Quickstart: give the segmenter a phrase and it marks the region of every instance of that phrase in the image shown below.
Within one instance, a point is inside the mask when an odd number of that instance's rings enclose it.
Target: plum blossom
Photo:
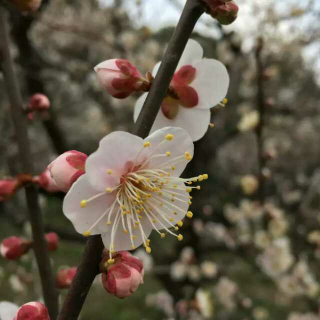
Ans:
[[[60,239],[58,235],[55,232],[45,233],[45,238],[47,242],[47,245],[48,251],[56,251],[58,247]]]
[[[149,236],[154,229],[162,239],[168,234],[175,236],[181,242],[183,235],[174,233],[183,225],[182,219],[186,216],[192,218],[192,212],[188,210],[191,201],[190,192],[194,189],[200,190],[200,186],[191,186],[194,182],[208,179],[206,174],[187,179],[179,177],[193,156],[194,147],[191,139],[184,129],[167,127],[156,131],[144,140],[127,132],[113,132],[102,139],[97,151],[88,157],[85,167],[86,173],[75,182],[64,199],[63,210],[67,218],[71,220],[76,230],[86,236],[101,234],[104,245],[110,252],[110,263],[114,262],[111,255],[116,251],[132,250],[143,244],[147,252],[151,252]]]
[[[47,168],[44,172],[39,175],[34,177],[34,182],[36,183],[42,188],[46,191],[52,193],[61,191],[55,183],[51,176],[49,169]]]
[[[18,306],[10,302],[5,301],[1,301],[0,304],[0,319],[3,320],[11,320],[15,317],[17,312],[19,308]]]
[[[51,163],[48,167],[52,178],[54,182],[58,187],[61,191],[67,192],[71,186],[81,175],[85,173],[84,167],[87,157],[87,155],[81,152],[75,150],[71,150],[66,152],[61,155]]]
[[[39,302],[29,302],[20,307],[17,313],[15,318],[12,320],[38,319],[36,320],[50,320],[47,307],[46,306]]]
[[[16,260],[29,251],[32,245],[32,241],[27,241],[19,237],[15,236],[11,236],[6,238],[2,240],[0,247],[1,256],[8,260]]]
[[[8,200],[15,192],[18,186],[18,181],[14,179],[2,179],[4,180],[0,180],[0,202]]]
[[[199,43],[191,39],[188,42],[179,63],[170,85],[170,91],[174,93],[169,95],[164,99],[151,132],[153,132],[160,128],[168,126],[180,127],[188,131],[193,141],[196,141],[203,137],[209,127],[210,119],[210,109],[220,103],[226,96],[229,84],[229,78],[228,73],[224,65],[219,61],[212,59],[203,59],[203,50]],[[143,94],[136,102],[134,114],[134,122],[138,118],[147,95]],[[154,67],[153,75],[154,77],[157,73],[161,63],[160,62]]]
[[[72,267],[70,268],[64,268],[60,270],[59,271],[56,278],[56,284],[57,288],[62,289],[64,289],[69,288],[75,276],[77,271],[77,267]]]

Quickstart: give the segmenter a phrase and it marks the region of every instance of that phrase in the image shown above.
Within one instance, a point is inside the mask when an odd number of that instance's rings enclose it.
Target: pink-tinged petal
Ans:
[[[139,72],[136,67],[127,60],[123,59],[117,59],[115,62],[116,65],[123,74],[129,77],[142,78],[141,74]]]
[[[178,64],[177,69],[178,71],[182,66],[186,65],[190,65],[194,62],[198,60],[201,60],[203,56],[203,50],[200,44],[196,41],[192,39],[189,39],[189,40]]]
[[[116,195],[112,194],[106,194],[88,203],[85,208],[81,208],[80,204],[82,200],[86,200],[100,193],[97,189],[92,188],[87,179],[87,174],[83,175],[74,183],[64,199],[63,206],[63,211],[65,215],[73,224],[77,232],[82,233],[86,232],[101,216],[114,201]],[[108,218],[106,215],[96,227],[91,230],[91,234],[98,234],[108,231],[106,224]]]
[[[176,117],[178,113],[179,109],[179,101],[170,97],[166,97],[168,98],[165,98],[161,106],[161,110],[164,116],[169,119],[172,119]]]
[[[134,122],[136,122],[141,111],[144,103],[146,99],[147,95],[147,93],[145,93],[141,95],[136,102],[134,112]]]
[[[129,250],[127,251],[133,250],[131,240],[129,234],[125,234],[124,232],[121,224],[119,224],[117,231],[116,231],[114,243],[115,243],[115,251],[122,251]],[[145,233],[145,234],[147,238],[150,234],[152,230],[152,226],[148,219],[144,216],[140,221],[140,223],[143,223],[143,229]],[[134,245],[137,247],[143,244],[143,239],[141,235],[140,228],[137,228],[132,230],[132,235],[137,237],[134,241]],[[111,238],[111,234],[109,233],[103,233],[101,234],[103,242],[106,248],[110,248]],[[111,224],[109,228],[113,228]]]
[[[83,175],[85,172],[84,170],[80,170],[76,172],[72,175],[72,176],[70,180],[70,185],[74,185],[72,184],[77,181],[79,177]]]
[[[88,156],[85,154],[84,153],[73,150],[68,152],[72,153],[66,157],[66,161],[68,162],[70,166],[79,170],[84,170],[85,163]]]
[[[152,72],[152,76],[155,77],[160,67],[161,63],[161,61],[157,63],[154,67]]]
[[[174,87],[177,93],[180,102],[184,107],[189,108],[197,107],[199,102],[199,99],[198,94],[196,90],[190,86],[176,86]]]
[[[184,65],[177,71],[175,73],[172,80],[172,84],[175,85],[180,85],[180,86],[184,85],[188,85],[195,79],[196,75],[196,70],[193,66],[189,65]]]
[[[103,191],[108,187],[113,187],[119,184],[121,176],[125,173],[125,166],[128,161],[134,161],[138,153],[143,147],[143,140],[136,136],[126,132],[119,132],[112,132],[101,140],[98,150],[96,152],[89,156],[86,162],[86,174],[91,185],[97,189]],[[108,174],[108,170],[112,170],[112,174]]]
[[[204,59],[193,64],[193,65],[197,70],[197,75],[195,79],[190,85],[197,91],[199,98],[199,103],[197,108],[204,109],[208,109],[218,104],[226,97],[230,81],[228,73],[226,67],[220,62],[216,60],[212,59]]]
[[[181,128],[177,127],[166,127],[160,129],[153,133],[148,137],[144,140],[150,142],[150,147],[146,148],[141,156],[149,157],[155,154],[166,154],[167,150],[172,154],[168,157],[156,157],[151,159],[149,163],[148,168],[158,168],[164,166],[164,163],[179,156],[183,156],[185,152],[189,152],[192,157],[194,153],[194,145],[192,140],[190,136],[187,131]],[[175,165],[176,169],[171,172],[172,176],[180,176],[189,161],[183,157],[181,162]],[[160,143],[164,141],[167,134],[173,134],[173,139],[164,143],[160,145]]]

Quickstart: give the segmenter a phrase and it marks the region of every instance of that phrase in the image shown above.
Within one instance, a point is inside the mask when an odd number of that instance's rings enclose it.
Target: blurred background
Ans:
[[[81,320],[102,319],[137,320],[161,319],[274,320],[319,320],[320,242],[320,109],[320,3],[316,0],[235,0],[240,8],[238,19],[231,26],[221,27],[209,15],[201,18],[192,37],[202,44],[206,57],[219,59],[227,66],[231,80],[227,106],[212,108],[212,121],[215,125],[196,145],[195,157],[185,172],[186,177],[208,172],[209,177],[194,196],[192,207],[194,218],[185,222],[183,229],[184,241],[178,243],[169,237],[162,241],[152,235],[153,250],[150,256],[142,248],[135,252],[145,263],[145,282],[132,297],[120,301],[104,291],[97,277],[81,314]],[[137,66],[141,73],[151,71],[156,62],[160,60],[180,15],[185,0],[97,1],[54,0],[44,2],[40,12],[32,16],[22,16],[13,11],[10,16],[13,53],[25,104],[32,93],[43,92],[51,99],[52,107],[49,116],[35,118],[29,125],[33,151],[39,173],[58,155],[67,150],[75,149],[89,154],[95,151],[101,138],[113,130],[132,130],[134,105],[138,95],[122,100],[112,99],[99,85],[93,67],[103,60],[124,57]],[[41,202],[47,231],[56,231],[61,239],[60,248],[51,255],[55,272],[64,266],[77,266],[84,246],[84,238],[77,233],[61,211],[63,194],[41,194]],[[0,300],[8,300],[20,304],[42,298],[34,257],[30,253],[18,262],[8,262],[0,257]],[[14,176],[18,169],[17,147],[9,116],[9,106],[0,74],[0,177]],[[27,221],[24,194],[20,191],[10,202],[0,203],[0,239],[14,234],[30,238],[30,227]],[[61,302],[67,292],[61,291]]]

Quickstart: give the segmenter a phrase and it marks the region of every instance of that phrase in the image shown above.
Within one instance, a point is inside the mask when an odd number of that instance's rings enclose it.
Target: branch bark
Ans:
[[[133,133],[140,137],[144,138],[148,135],[157,115],[163,100],[167,92],[171,80],[188,40],[190,37],[196,23],[200,17],[205,11],[205,5],[199,0],[188,0],[185,6],[178,24],[170,41],[159,70],[157,74],[136,124]],[[90,237],[87,242],[85,250],[76,275],[67,296],[60,314],[57,320],[77,320],[87,295],[94,279],[99,272],[99,265],[104,247],[100,235]]]
[[[22,100],[16,77],[14,71],[14,67],[9,47],[9,40],[8,27],[4,9],[0,4],[0,59],[8,95],[11,106],[11,113],[14,126],[15,127],[22,173],[34,174],[34,169],[29,139],[28,136],[25,114],[23,112],[23,107]],[[25,187],[29,218],[31,223],[34,243],[34,250],[40,275],[42,287],[45,303],[48,308],[50,315],[54,320],[57,315],[58,311],[58,304],[57,293],[55,289],[54,280],[46,243],[44,236],[44,231],[40,207],[38,200],[38,192],[35,186],[31,185]]]

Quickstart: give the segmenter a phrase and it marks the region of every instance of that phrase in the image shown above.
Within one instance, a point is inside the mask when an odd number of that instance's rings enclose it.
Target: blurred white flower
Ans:
[[[188,270],[188,265],[178,261],[178,262],[173,263],[170,267],[170,275],[172,280],[180,281],[182,280],[186,277]]]
[[[200,264],[202,265],[200,265],[203,276],[210,279],[214,278],[217,275],[218,271],[218,265],[211,261],[205,261]]]
[[[242,132],[244,132],[252,130],[256,128],[259,123],[260,119],[260,116],[258,111],[250,111],[243,116],[238,124],[238,130]]]
[[[242,189],[243,192],[247,195],[251,195],[257,191],[259,187],[259,182],[257,178],[255,176],[251,175],[245,175],[247,176],[243,176],[240,180],[240,185]]]
[[[234,308],[235,306],[235,294],[237,293],[238,289],[238,288],[237,284],[226,277],[221,277],[223,278],[220,278],[218,283],[216,287],[215,286],[215,291],[219,299],[219,300],[223,306],[230,310]]]
[[[210,294],[209,292],[202,289],[198,289],[196,293],[196,300],[198,304],[199,310],[201,314],[204,318],[211,318],[213,315],[213,302],[210,296]]]

